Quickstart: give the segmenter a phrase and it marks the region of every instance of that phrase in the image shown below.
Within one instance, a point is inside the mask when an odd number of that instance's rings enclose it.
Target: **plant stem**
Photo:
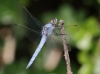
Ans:
[[[69,56],[67,43],[66,40],[66,35],[64,31],[64,27],[63,24],[64,26],[64,21],[62,20],[60,20],[58,26],[61,30],[63,42],[64,50],[64,54],[66,62],[67,72],[67,74],[73,74],[71,70],[70,64],[70,60]]]

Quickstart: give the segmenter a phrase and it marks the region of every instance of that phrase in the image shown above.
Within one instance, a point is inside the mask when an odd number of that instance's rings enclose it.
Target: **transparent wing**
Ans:
[[[62,47],[63,50],[63,44],[62,37],[61,33],[62,34],[60,29],[59,28],[55,28],[55,30],[58,35],[55,35],[53,32],[51,35],[48,39],[46,43],[48,47],[49,46],[50,47],[48,48],[56,46],[56,47],[59,46],[57,47]],[[73,38],[76,33],[77,35],[78,30],[79,31],[78,27],[77,27],[73,25],[70,26],[70,25],[66,26],[65,27],[66,40],[69,52],[70,50],[71,52],[71,44],[73,44],[74,43]]]
[[[23,12],[23,18],[26,24],[26,27],[23,27],[22,25],[21,27],[25,28],[30,30],[27,30],[27,35],[26,36],[31,42],[34,42],[34,40],[36,40],[37,38],[41,38],[41,31],[42,31],[43,24],[33,16],[31,14],[25,7],[22,7],[22,12]],[[27,27],[27,28],[26,28]],[[30,31],[31,30],[31,31]]]
[[[62,42],[61,36],[56,36],[52,33],[47,40],[46,44],[47,48],[53,49],[53,48],[57,47],[62,48],[63,47]]]
[[[73,45],[74,44],[76,39],[74,38],[77,38],[78,34],[78,33],[80,30],[79,25],[66,25],[66,23],[64,27],[65,29],[65,33],[67,33],[67,37],[66,35],[68,44]]]
[[[31,14],[25,7],[22,7],[23,17],[23,18],[25,21],[25,22],[29,28],[30,28],[36,31],[40,32],[42,30],[43,24],[33,16]]]
[[[40,41],[41,37],[42,37],[41,32],[36,31],[24,25],[17,24],[12,27],[16,28],[15,31],[16,29],[18,33],[20,33],[25,36],[33,43],[35,43],[36,40]]]

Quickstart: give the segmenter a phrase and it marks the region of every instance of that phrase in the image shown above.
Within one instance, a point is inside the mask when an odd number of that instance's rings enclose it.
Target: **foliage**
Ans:
[[[46,52],[50,52],[53,54],[55,51],[50,51],[44,47],[42,48],[46,50],[42,50],[37,58],[37,60],[33,63],[32,67],[30,67],[27,71],[25,68],[35,49],[33,50],[37,45],[37,43],[33,45],[24,35],[28,33],[22,28],[18,27],[11,27],[15,24],[21,24],[26,25],[22,15],[23,13],[21,9],[21,6],[25,6],[29,11],[31,13],[36,17],[42,22],[45,24],[50,18],[55,17],[59,19],[57,20],[63,19],[65,22],[65,31],[69,34],[68,41],[68,42],[72,49],[70,53],[71,65],[73,73],[74,74],[100,74],[100,63],[99,65],[100,60],[99,55],[100,57],[100,22],[99,8],[100,0],[74,0],[69,0],[67,1],[63,0],[57,1],[59,0],[52,1],[54,0],[47,0],[49,1],[43,0],[0,0],[0,40],[0,74],[33,74],[31,73],[38,74],[64,74],[66,73],[66,69],[64,57],[61,58],[62,54],[62,51],[56,51],[56,53],[55,54],[60,57],[58,64],[54,68],[50,67],[54,65],[49,66],[45,66],[46,61],[45,61],[44,57],[46,54],[46,59],[49,54],[49,53]],[[6,33],[8,37],[9,33],[11,36],[15,38],[15,49],[13,53],[11,54],[15,54],[16,52],[16,55],[14,55],[14,61],[13,61],[10,63],[5,63],[2,56],[3,56],[4,50],[3,52],[5,45],[6,47]],[[76,23],[77,27],[75,30],[75,28],[67,27],[66,26],[73,25],[75,25]],[[11,32],[7,29],[6,29],[2,31],[3,27],[4,29],[5,27],[9,28],[13,32]],[[10,25],[10,28],[7,26]],[[54,61],[55,62],[56,62],[55,58]],[[11,52],[10,49],[9,52]]]

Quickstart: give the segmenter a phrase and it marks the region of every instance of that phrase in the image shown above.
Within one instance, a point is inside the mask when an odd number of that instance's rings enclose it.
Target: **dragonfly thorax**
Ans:
[[[53,24],[49,23],[45,25],[42,30],[42,35],[44,35],[49,36],[53,31],[55,27]]]

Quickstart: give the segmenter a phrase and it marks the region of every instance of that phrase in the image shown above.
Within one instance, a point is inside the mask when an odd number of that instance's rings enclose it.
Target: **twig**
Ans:
[[[62,34],[63,43],[64,49],[64,54],[66,62],[67,72],[67,74],[73,74],[71,70],[70,64],[70,60],[68,52],[68,48],[66,40],[66,36],[64,30],[64,25],[63,27],[64,21],[62,20],[60,20],[58,26],[61,30]]]

